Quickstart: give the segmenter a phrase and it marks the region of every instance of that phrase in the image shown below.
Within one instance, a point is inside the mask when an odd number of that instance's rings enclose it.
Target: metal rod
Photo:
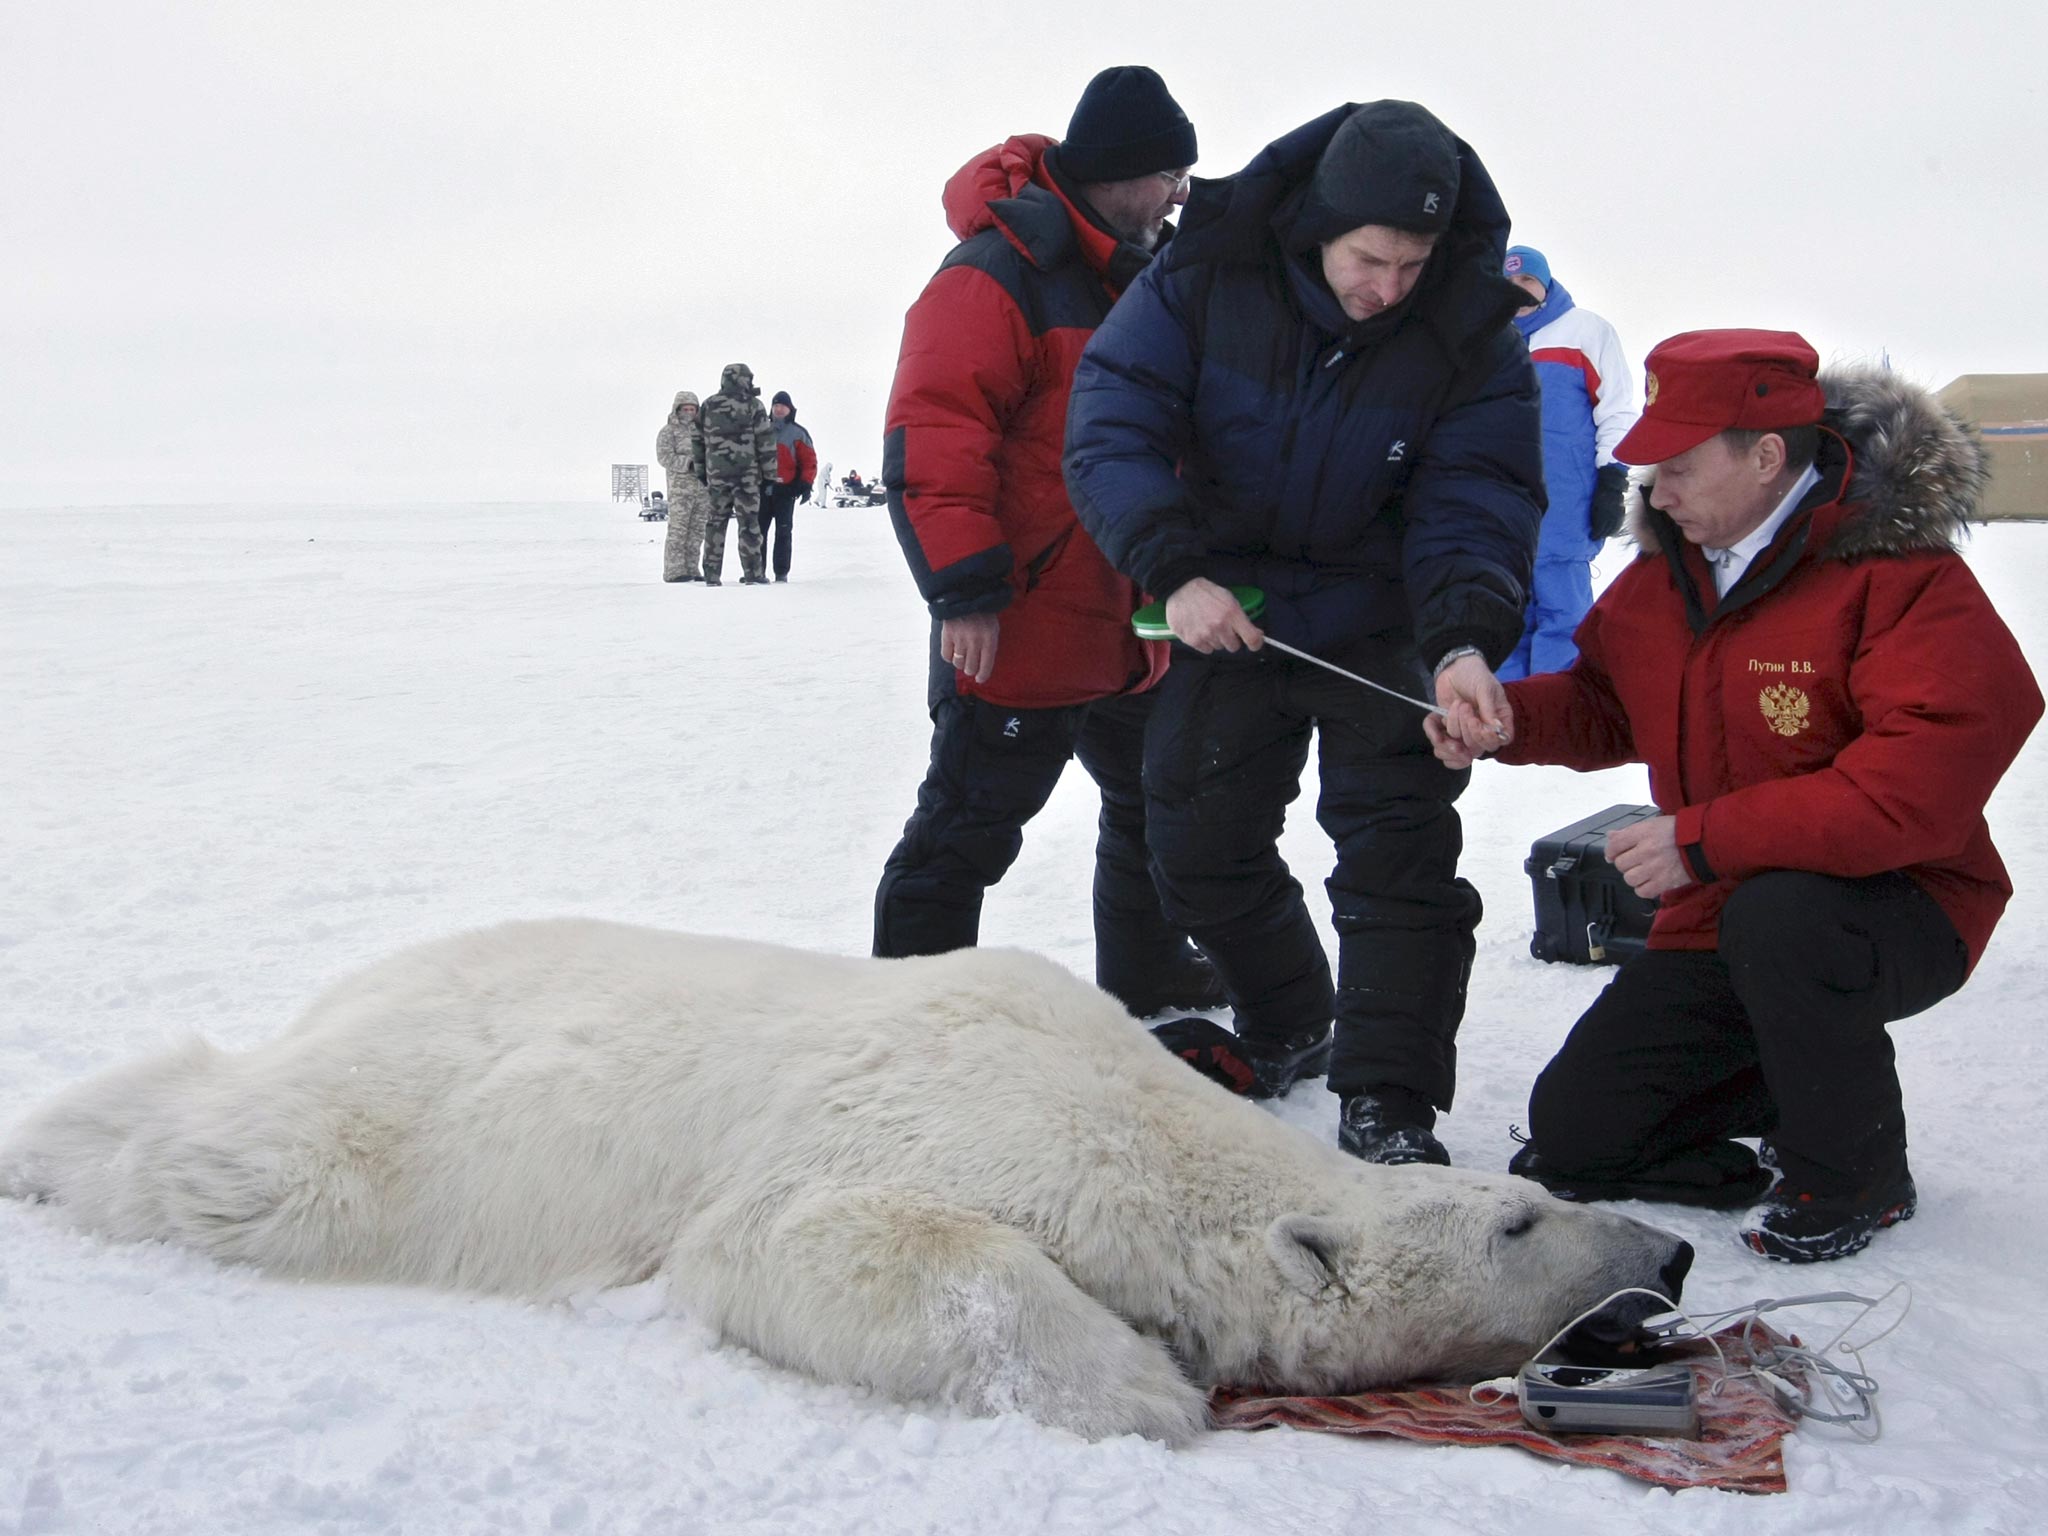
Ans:
[[[1269,646],[1318,666],[1396,699],[1422,709],[1429,713],[1448,718],[1448,712],[1441,707],[1407,695],[1266,635],[1262,641],[1262,646]],[[1505,743],[1508,733],[1498,723],[1494,723],[1492,729]]]
[[[1323,668],[1355,682],[1439,716],[1447,716],[1447,711],[1439,706],[1405,694],[1273,638],[1269,633],[1263,639],[1262,646],[1274,648]]]

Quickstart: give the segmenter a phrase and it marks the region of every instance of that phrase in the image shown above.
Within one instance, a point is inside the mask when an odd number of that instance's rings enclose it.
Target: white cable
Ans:
[[[1849,1292],[1824,1292],[1786,1298],[1764,1298],[1745,1306],[1696,1317],[1675,1308],[1672,1316],[1689,1324],[1695,1332],[1684,1336],[1671,1327],[1666,1336],[1705,1338],[1720,1358],[1724,1374],[1707,1389],[1712,1396],[1726,1380],[1760,1379],[1770,1386],[1781,1406],[1795,1418],[1842,1425],[1865,1441],[1875,1441],[1882,1432],[1877,1380],[1864,1367],[1860,1352],[1895,1331],[1911,1307],[1911,1289],[1900,1281],[1876,1299]],[[1763,1314],[1789,1307],[1847,1302],[1861,1307],[1825,1346],[1815,1349],[1792,1343],[1773,1345],[1760,1335]],[[1730,1322],[1737,1322],[1753,1364],[1739,1372],[1730,1368],[1711,1331]],[[1906,1300],[1898,1315],[1873,1336],[1848,1345],[1848,1334],[1871,1313],[1903,1291]],[[1817,1406],[1812,1381],[1823,1382],[1831,1400],[1845,1411],[1836,1412]],[[1827,1357],[1838,1352],[1851,1356],[1857,1367],[1851,1371]],[[1790,1378],[1796,1372],[1809,1382],[1803,1388]]]
[[[1877,1401],[1879,1383],[1864,1367],[1861,1352],[1895,1332],[1911,1309],[1911,1289],[1901,1280],[1876,1299],[1849,1292],[1824,1292],[1784,1298],[1767,1298],[1716,1313],[1695,1315],[1673,1305],[1662,1293],[1642,1287],[1626,1287],[1612,1293],[1565,1324],[1533,1353],[1539,1359],[1577,1326],[1623,1296],[1643,1294],[1664,1302],[1669,1310],[1651,1315],[1641,1324],[1659,1343],[1700,1340],[1712,1350],[1721,1370],[1707,1388],[1707,1395],[1716,1395],[1727,1380],[1762,1380],[1791,1417],[1845,1426],[1864,1441],[1876,1441],[1883,1431]],[[1851,1302],[1861,1306],[1832,1338],[1818,1350],[1794,1343],[1772,1344],[1761,1334],[1763,1314],[1787,1308]],[[1897,1316],[1868,1338],[1849,1344],[1849,1334],[1875,1311],[1903,1292],[1904,1300]],[[1517,1395],[1514,1378],[1499,1378],[1479,1383],[1467,1391],[1470,1400],[1483,1406]],[[1739,1370],[1732,1366],[1714,1331],[1735,1322],[1752,1364]],[[1830,1399],[1844,1410],[1838,1412],[1816,1406],[1813,1381],[1823,1382]],[[1828,1358],[1840,1352],[1856,1362],[1853,1371]]]
[[[1610,1294],[1573,1318],[1560,1328],[1542,1345],[1532,1353],[1532,1359],[1539,1359],[1580,1323],[1592,1317],[1612,1302],[1631,1294],[1649,1295],[1671,1307],[1670,1298],[1660,1292],[1641,1287],[1626,1287]],[[1476,1384],[1468,1390],[1468,1398],[1477,1404],[1481,1400],[1475,1395],[1483,1389],[1497,1390],[1499,1396],[1487,1400],[1482,1406],[1504,1399],[1518,1396],[1518,1386],[1515,1378],[1496,1378]]]

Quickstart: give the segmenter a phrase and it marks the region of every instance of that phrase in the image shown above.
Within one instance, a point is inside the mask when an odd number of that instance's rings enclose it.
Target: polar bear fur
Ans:
[[[1444,1169],[1368,1167],[1215,1086],[1161,1049],[1111,998],[1040,957],[994,949],[907,960],[853,959],[578,919],[499,926],[409,950],[332,987],[280,1038],[239,1056],[198,1043],[88,1079],[33,1113],[0,1144],[0,1193],[56,1203],[77,1224],[125,1240],[164,1239],[289,1277],[409,1283],[544,1298],[666,1274],[671,1298],[729,1339],[810,1375],[983,1414],[1015,1410],[1093,1438],[1131,1432],[1179,1442],[1201,1427],[1210,1383],[1329,1394],[1414,1378],[1503,1372],[1618,1287],[1676,1289],[1691,1251],[1673,1237],[1612,1214],[1554,1201],[1527,1181]]]

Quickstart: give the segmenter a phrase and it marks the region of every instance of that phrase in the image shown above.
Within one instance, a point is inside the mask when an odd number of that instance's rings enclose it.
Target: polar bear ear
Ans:
[[[1341,1224],[1327,1217],[1298,1212],[1282,1215],[1271,1224],[1266,1235],[1266,1247],[1284,1279],[1295,1288],[1307,1294],[1320,1294],[1338,1279],[1339,1255],[1349,1234]]]

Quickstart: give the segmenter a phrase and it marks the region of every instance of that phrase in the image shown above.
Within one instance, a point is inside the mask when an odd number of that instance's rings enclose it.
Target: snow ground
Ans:
[[[610,505],[54,509],[0,512],[0,1123],[86,1072],[196,1030],[233,1049],[274,1035],[323,983],[404,943],[507,917],[582,913],[864,953],[873,883],[923,771],[922,616],[881,510],[802,510],[795,580],[787,588],[667,587],[657,581],[662,530]],[[1701,1248],[1687,1298],[1701,1309],[1808,1290],[1914,1288],[1913,1312],[1866,1360],[1883,1382],[1885,1437],[1875,1447],[1811,1425],[1788,1442],[1789,1496],[1675,1495],[1506,1450],[1432,1449],[1284,1432],[1215,1435],[1181,1453],[1132,1439],[1092,1446],[1017,1418],[973,1422],[768,1369],[665,1309],[657,1283],[546,1306],[404,1290],[284,1284],[155,1245],[107,1245],[13,1202],[0,1202],[0,1532],[794,1532],[1285,1531],[2034,1532],[2047,1502],[2048,1169],[2048,964],[2036,939],[2048,917],[2048,761],[2037,738],[1993,804],[1992,821],[2020,892],[1971,986],[1898,1032],[1923,1211],[1860,1257],[1818,1270],[1765,1266],[1734,1248],[1728,1215],[1643,1208]],[[1466,798],[1467,868],[1489,901],[1446,1141],[1460,1163],[1499,1167],[1534,1074],[1607,974],[1530,960],[1524,855],[1532,838],[1609,803],[1642,799],[1642,774],[1487,768]],[[1031,830],[1023,860],[989,901],[984,941],[1037,947],[1086,974],[1091,797],[1076,770]],[[2048,528],[1985,529],[1970,558],[2040,669],[2048,673]],[[1328,866],[1309,785],[1283,845],[1311,891]],[[1333,1134],[1335,1101],[1314,1085],[1278,1110],[1319,1136]]]

